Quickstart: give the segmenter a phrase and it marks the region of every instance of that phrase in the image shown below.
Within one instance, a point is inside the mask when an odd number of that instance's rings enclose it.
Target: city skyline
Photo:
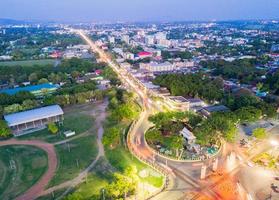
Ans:
[[[58,21],[67,22],[101,22],[106,21],[110,22],[121,21],[198,21],[223,20],[278,19],[279,17],[278,11],[279,7],[279,2],[275,0],[270,0],[266,1],[262,0],[248,0],[244,2],[239,0],[230,0],[226,1],[220,0],[215,0],[204,2],[201,0],[196,1],[192,0],[185,2],[178,0],[171,1],[163,0],[153,0],[149,1],[143,0],[142,1],[136,0],[131,3],[127,0],[121,0],[116,2],[109,0],[100,1],[80,0],[81,1],[73,0],[67,1],[63,0],[58,2],[53,0],[46,1],[44,0],[34,1],[36,0],[30,0],[23,2],[19,0],[3,1],[0,10],[0,18],[4,18],[20,20]]]

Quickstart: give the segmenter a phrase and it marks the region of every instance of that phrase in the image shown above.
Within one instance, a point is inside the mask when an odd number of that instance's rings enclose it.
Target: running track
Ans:
[[[54,147],[52,144],[47,143],[40,141],[35,140],[25,141],[21,141],[14,139],[10,139],[12,140],[2,141],[0,142],[0,146],[15,145],[28,145],[37,147],[47,152],[48,160],[48,169],[46,173],[41,177],[39,181],[38,181],[30,188],[23,194],[17,197],[16,200],[33,200],[40,196],[40,195],[45,189],[47,185],[52,178],[54,176],[57,165],[57,159]]]

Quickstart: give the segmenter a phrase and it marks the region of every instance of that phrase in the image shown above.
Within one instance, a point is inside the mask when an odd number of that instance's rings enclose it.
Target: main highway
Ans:
[[[203,163],[201,162],[181,162],[168,159],[153,153],[148,147],[145,141],[144,136],[145,132],[149,129],[151,125],[147,118],[153,113],[161,110],[151,98],[149,98],[146,92],[139,88],[138,83],[127,75],[127,71],[123,69],[116,63],[101,49],[81,30],[72,30],[79,35],[90,46],[92,51],[99,54],[101,60],[107,63],[117,74],[122,83],[141,98],[143,110],[131,133],[130,141],[136,154],[147,161],[152,162],[162,167],[169,175],[170,183],[166,190],[165,190],[151,199],[157,200],[174,199],[186,199],[186,194],[191,191],[195,191],[201,195],[205,195],[213,199],[221,199],[208,183],[200,180],[200,175],[201,167],[204,163],[208,166],[212,165],[212,160],[208,160]],[[223,151],[223,153],[220,157],[220,163],[225,162],[225,158],[229,151]]]

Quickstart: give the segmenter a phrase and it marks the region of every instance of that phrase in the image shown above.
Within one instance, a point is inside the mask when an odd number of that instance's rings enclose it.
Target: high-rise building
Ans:
[[[115,43],[115,38],[111,36],[108,37],[109,43],[113,43],[111,44]]]
[[[154,36],[149,35],[145,37],[145,43],[148,45],[153,45],[154,43]]]
[[[128,44],[130,43],[130,39],[128,35],[123,35],[122,37],[122,41]]]
[[[166,33],[162,32],[159,32],[155,34],[155,38],[157,41],[160,40],[166,40],[167,38],[167,37]]]

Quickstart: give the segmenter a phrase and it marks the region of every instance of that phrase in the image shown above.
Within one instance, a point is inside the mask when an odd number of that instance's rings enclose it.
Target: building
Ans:
[[[149,58],[153,56],[153,54],[149,52],[143,51],[144,52],[140,52],[139,51],[138,56],[140,59]]]
[[[108,37],[109,43],[114,44],[115,42],[115,38],[112,36],[110,36]]]
[[[214,106],[209,106],[204,108],[200,111],[201,113],[204,117],[208,117],[212,114],[218,112],[226,112],[230,111],[229,108],[223,105],[212,105]]]
[[[167,72],[174,71],[175,69],[174,65],[169,62],[165,62],[163,63],[146,63],[148,64],[141,63],[140,66],[141,69],[144,69],[150,72],[160,73],[161,72]]]
[[[130,37],[127,35],[123,35],[121,39],[122,41],[128,44],[130,43]]]
[[[172,109],[180,111],[189,111],[189,102],[184,97],[180,96],[166,96],[168,97],[164,97],[166,104]]]
[[[45,128],[48,123],[53,122],[57,122],[62,123],[63,119],[63,115],[64,113],[60,106],[58,105],[51,105],[53,106],[49,106],[30,110],[16,113],[7,115],[4,116],[4,118],[10,128],[15,136],[18,136],[26,134]]]
[[[189,131],[185,126],[180,132],[180,134],[184,137],[188,144],[194,144],[196,142],[196,138],[191,131]]]
[[[155,34],[155,39],[156,41],[161,40],[166,40],[167,38],[167,37],[166,33],[160,32],[159,32]]]
[[[198,98],[191,98],[186,100],[190,103],[189,104],[190,110],[195,111],[201,110],[202,108],[206,106],[206,103],[200,99]]]
[[[24,87],[20,87],[11,89],[8,89],[0,90],[0,93],[5,93],[9,95],[13,95],[19,92],[23,91],[27,91],[33,94],[38,97],[41,96],[43,96],[45,94],[50,94],[56,91],[59,87],[58,85],[49,83],[44,83],[46,84],[33,85]]]
[[[145,37],[145,44],[148,45],[154,45],[154,36],[149,35]]]

